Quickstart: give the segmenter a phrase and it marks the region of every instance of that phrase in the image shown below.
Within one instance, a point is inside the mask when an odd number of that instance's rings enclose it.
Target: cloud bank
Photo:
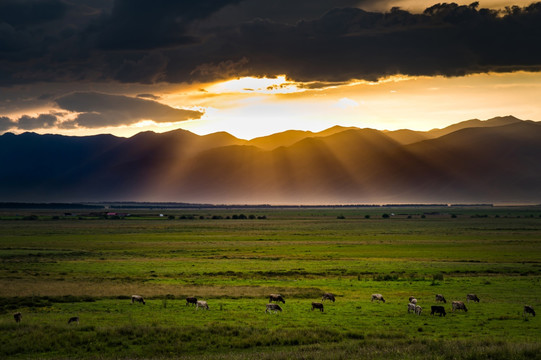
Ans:
[[[132,125],[144,120],[151,120],[157,123],[174,123],[194,119],[199,119],[204,113],[199,111],[179,109],[168,106],[152,100],[93,92],[75,92],[55,99],[57,106],[66,111],[55,114],[41,114],[35,117],[24,115],[15,120],[5,117],[0,117],[0,132],[12,129],[27,130],[45,129],[55,127],[67,129],[76,128],[93,128],[112,127]],[[67,121],[63,119],[68,113],[75,113],[75,119]]]
[[[112,126],[131,125],[144,120],[152,120],[157,123],[176,122],[200,118],[203,113],[198,111],[178,109],[153,101],[149,100],[118,95],[112,95],[94,92],[76,92],[56,99],[55,101],[61,109],[73,112],[80,113],[72,123],[78,127],[95,128]]]
[[[137,83],[210,81],[235,76],[272,76],[284,74],[297,81],[347,81],[353,79],[373,80],[393,74],[458,76],[492,71],[505,72],[518,70],[537,71],[541,69],[541,48],[536,45],[541,35],[541,1],[525,7],[509,7],[500,11],[481,8],[477,2],[467,5],[440,3],[429,7],[421,13],[412,13],[395,7],[384,11],[366,11],[358,7],[372,2],[347,0],[277,1],[280,11],[270,10],[267,2],[260,0],[167,1],[117,0],[112,3],[96,0],[77,1],[65,0],[4,0],[0,6],[0,84],[6,85],[48,81],[114,81]],[[80,122],[89,125],[100,122],[93,114]]]

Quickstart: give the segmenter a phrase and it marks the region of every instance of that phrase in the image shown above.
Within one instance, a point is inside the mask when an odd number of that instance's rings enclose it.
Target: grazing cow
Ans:
[[[13,315],[16,322],[16,323],[20,323],[22,319],[22,314],[19,312],[15,313]]]
[[[415,314],[417,315],[421,315],[422,309],[422,307],[418,305],[415,305]]]
[[[475,302],[479,302],[480,301],[476,294],[467,294],[467,302],[469,302],[471,300]]]
[[[436,306],[431,306],[431,311],[430,315],[439,314],[440,318],[443,314],[444,317],[446,314],[446,312],[443,306],[439,306],[435,305]]]
[[[143,304],[144,305],[146,304],[142,296],[138,295],[132,295],[131,300],[132,305],[134,302],[138,302]]]
[[[186,300],[186,306],[188,306],[190,304],[196,305],[197,303],[197,298],[195,297],[187,297]]]
[[[197,301],[196,306],[196,310],[200,307],[205,309],[208,310],[209,310],[209,307],[206,301]]]
[[[74,317],[69,318],[68,323],[69,324],[73,322],[79,324],[79,318],[78,316],[74,316]]]
[[[335,302],[335,298],[334,294],[330,293],[324,293],[322,297],[322,301],[327,300],[331,300],[329,301]]]
[[[283,298],[280,294],[270,294],[269,297],[269,302],[280,302],[280,301],[285,304],[285,300]]]
[[[415,312],[415,307],[416,305],[412,303],[409,303],[408,306],[408,313]]]
[[[464,310],[466,312],[468,311],[465,305],[462,301],[453,301],[452,304],[452,312],[454,312],[456,310]]]
[[[371,297],[371,301],[377,300],[379,303],[379,301],[383,301],[385,304],[385,300],[381,294],[372,294]]]
[[[526,314],[532,314],[535,318],[535,314],[536,315],[534,310],[532,306],[529,306],[528,305],[524,306],[524,308],[523,315],[526,316]]]
[[[446,303],[446,300],[442,294],[436,294],[435,298],[436,302],[441,302]]]
[[[266,311],[265,309],[266,314],[268,311],[269,313],[274,312],[276,313],[278,311],[282,312],[282,308],[277,304],[270,303],[266,305]]]
[[[320,303],[312,302],[312,312],[314,309],[318,309],[322,312],[324,312],[324,308],[322,303]]]

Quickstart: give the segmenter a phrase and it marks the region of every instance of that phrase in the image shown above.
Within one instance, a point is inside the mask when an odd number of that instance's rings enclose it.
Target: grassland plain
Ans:
[[[52,211],[0,212],[0,358],[86,358],[97,359],[130,358],[287,359],[291,358],[458,359],[522,359],[541,358],[541,324],[537,317],[523,318],[523,305],[541,309],[541,207],[467,207],[461,208],[401,207],[397,208],[329,208],[168,210],[165,217],[156,212],[130,210],[133,216],[120,219],[86,215],[68,216]],[[444,294],[447,300],[465,300],[467,293],[477,293],[481,303],[467,303],[468,312],[451,312],[447,302],[447,317],[429,316],[436,292]],[[287,299],[280,314],[264,313],[269,293],[281,293]],[[325,312],[311,311],[311,301],[320,301],[323,291],[337,294],[336,303],[325,303]],[[203,311],[185,305],[185,296],[195,296],[208,301],[211,310]],[[420,316],[407,313],[408,296],[416,296],[424,310]],[[147,305],[129,303],[131,294],[142,294]],[[383,293],[386,303],[370,302],[371,293]],[[18,310],[24,315],[21,323],[16,325],[12,314]],[[66,324],[70,316],[80,316],[80,325]],[[242,212],[256,219],[232,219]]]

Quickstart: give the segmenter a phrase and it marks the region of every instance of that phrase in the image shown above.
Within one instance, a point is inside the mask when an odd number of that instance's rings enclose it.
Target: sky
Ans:
[[[541,3],[520,0],[443,3],[407,0],[210,0],[200,1],[168,0],[1,0],[0,5],[0,132],[22,133],[27,131],[81,136],[106,133],[122,136],[131,136],[142,131],[164,132],[182,128],[201,135],[225,130],[240,138],[249,139],[291,129],[318,131],[337,125],[392,130],[407,128],[424,131],[475,118],[483,120],[498,116],[513,115],[522,119],[541,121]]]

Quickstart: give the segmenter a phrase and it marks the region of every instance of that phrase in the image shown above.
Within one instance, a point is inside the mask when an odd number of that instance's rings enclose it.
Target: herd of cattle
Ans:
[[[281,303],[285,304],[285,300],[283,296],[279,294],[269,294],[269,302],[266,306],[265,312],[268,313],[274,312],[275,313],[283,311],[282,307],[277,303]],[[334,302],[336,301],[334,293],[324,293],[320,302],[311,302],[311,308],[312,312],[315,309],[324,312],[324,308],[323,301],[328,300]],[[407,308],[408,313],[414,313],[417,315],[421,315],[422,307],[417,304],[417,300],[414,296],[410,296]],[[186,300],[186,305],[195,305],[196,309],[201,308],[209,310],[208,302],[199,300],[195,297],[188,297]],[[431,311],[430,315],[446,316],[446,312],[444,306],[438,305],[431,306]],[[461,301],[452,301],[452,312],[459,310],[468,311],[466,305]],[[524,306],[523,315],[525,316],[529,314],[535,316],[535,312],[532,306],[526,305]],[[371,298],[371,302],[376,301],[385,303],[385,300],[381,294],[372,294]],[[467,294],[466,299],[467,302],[471,301],[478,302],[480,301],[476,294]],[[440,302],[447,303],[445,297],[441,294],[436,294],[435,299],[436,302]],[[145,304],[144,299],[138,295],[132,295],[132,302],[141,302]]]
[[[283,296],[279,294],[269,294],[269,302],[266,306],[265,312],[268,313],[274,312],[275,313],[283,311],[282,307],[277,303],[281,302],[285,305],[285,300]],[[312,302],[311,307],[312,312],[315,309],[324,312],[324,308],[323,301],[327,300],[335,302],[335,295],[331,293],[324,293],[320,302]],[[196,310],[200,308],[210,310],[207,301],[199,300],[195,297],[186,297],[186,306],[191,305],[195,305]],[[408,313],[413,313],[420,316],[423,308],[417,304],[417,300],[414,296],[410,296],[407,308]],[[430,315],[446,316],[446,312],[444,306],[438,305],[432,305]],[[463,301],[452,301],[452,312],[458,310],[469,311]],[[535,317],[535,312],[532,306],[524,305],[523,316],[531,315]],[[142,303],[144,306],[146,303],[143,297],[139,295],[132,295],[131,299],[131,303]],[[371,294],[371,302],[375,301],[385,303],[384,297],[380,294]],[[480,301],[476,294],[467,294],[466,299],[467,302],[471,301],[478,302]],[[435,302],[447,303],[445,297],[441,294],[435,294]],[[22,317],[21,311],[13,314],[14,318],[17,323],[21,323]],[[79,317],[75,316],[68,319],[68,324],[74,323],[79,324]]]

